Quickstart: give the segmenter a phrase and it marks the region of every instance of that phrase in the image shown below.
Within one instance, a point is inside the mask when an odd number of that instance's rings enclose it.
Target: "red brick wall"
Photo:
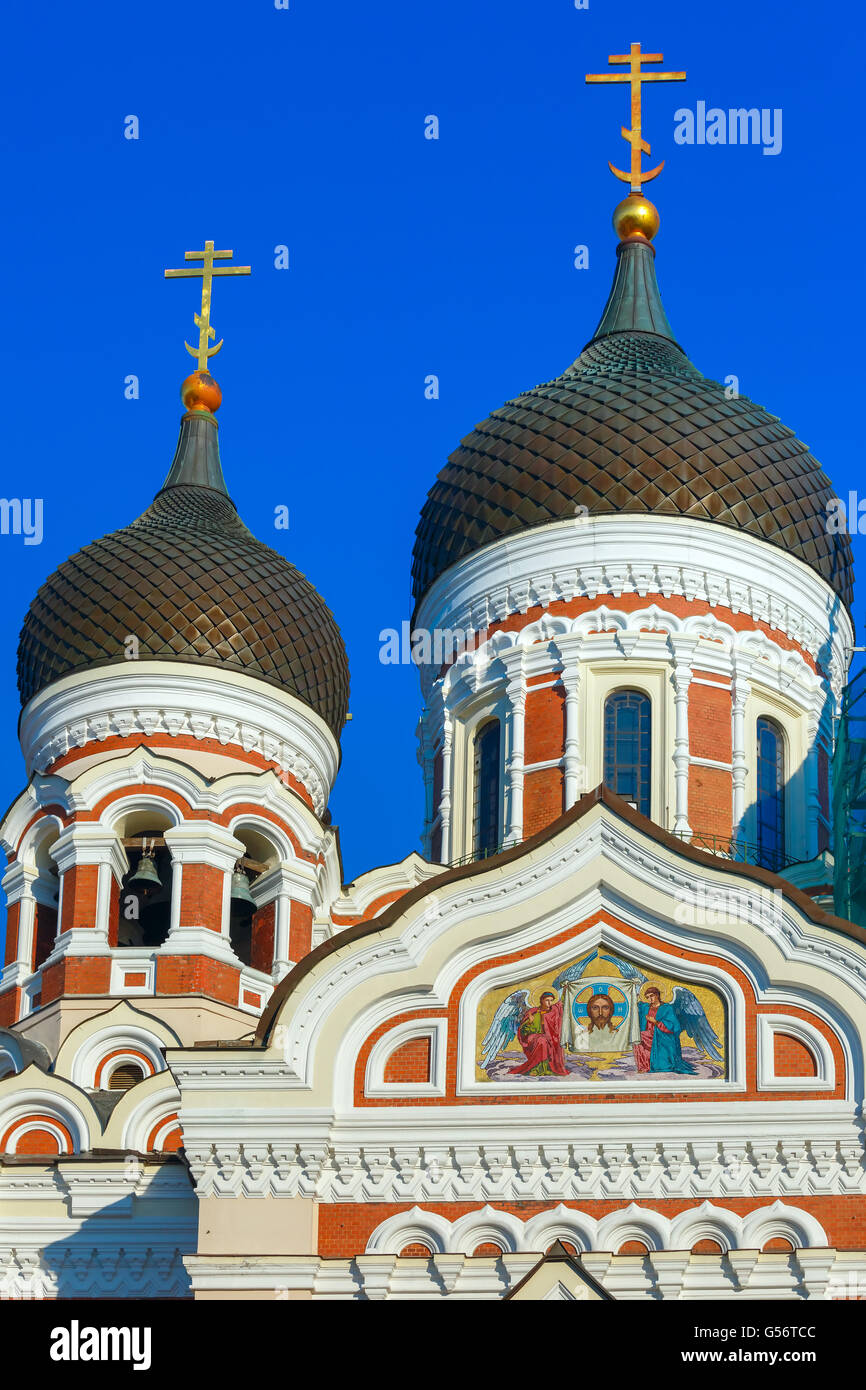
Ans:
[[[203,926],[217,932],[221,931],[224,875],[222,870],[206,864],[184,863],[182,867],[181,882],[180,927]]]
[[[693,682],[689,686],[689,728],[690,750],[692,755],[730,763],[732,756],[732,708],[730,686],[719,683],[718,688]],[[716,682],[718,678],[708,673],[694,670],[693,677]]]
[[[364,1252],[373,1231],[384,1221],[395,1215],[408,1212],[412,1204],[334,1202],[319,1205],[318,1250],[321,1255],[332,1258],[346,1258]],[[829,1246],[843,1250],[866,1250],[866,1204],[859,1195],[797,1197],[796,1206],[812,1214],[827,1232]],[[629,1202],[613,1199],[566,1201],[563,1205],[571,1210],[589,1213],[597,1219],[628,1206]],[[773,1204],[773,1197],[735,1198],[713,1197],[714,1205],[742,1216]],[[494,1200],[490,1204],[494,1209],[510,1213],[525,1221],[542,1211],[554,1209],[559,1203],[526,1201],[505,1203]],[[484,1209],[484,1201],[443,1203],[419,1203],[420,1209],[436,1212],[453,1221],[464,1215]],[[673,1199],[651,1198],[646,1205],[671,1219],[677,1215],[698,1205],[694,1198]],[[776,1248],[771,1241],[764,1249]]]
[[[272,902],[259,909],[253,914],[250,964],[252,968],[267,973],[271,972],[273,965],[276,904]]]
[[[426,1082],[430,1081],[430,1037],[420,1037],[408,1040],[398,1047],[387,1059],[384,1071],[384,1082],[399,1083],[409,1083]]]
[[[701,837],[705,837],[712,843],[719,841],[726,845],[732,834],[732,775],[724,770],[691,765],[689,773],[689,793],[688,816],[694,835],[694,843],[700,847]]]
[[[524,838],[528,838],[546,827],[562,814],[564,806],[564,776],[562,768],[548,768],[526,773],[524,780],[524,805],[523,832]]]
[[[20,902],[8,907],[7,912],[6,938],[5,949],[5,965],[11,964],[17,957],[18,935],[20,912]]]
[[[312,943],[312,907],[292,900],[290,918],[289,947],[289,957],[293,962],[297,962],[304,956],[310,952]]]
[[[202,956],[188,956],[171,955],[158,957],[156,965],[156,995],[176,995],[199,993],[236,1006],[238,1000],[240,970],[224,963],[214,961]]]
[[[689,688],[689,742],[692,756],[730,763],[732,758],[732,721],[731,694],[729,686],[696,684],[693,680]],[[701,837],[727,839],[732,835],[732,773],[727,771],[691,764],[689,772],[689,794],[688,817],[698,843]],[[695,671],[696,677],[717,682],[718,678],[710,673]]]
[[[0,995],[0,1027],[9,1027],[18,1020],[20,990],[12,988]]]
[[[25,1133],[16,1143],[16,1153],[31,1155],[55,1155],[61,1152],[60,1145],[55,1135],[46,1129],[34,1128]]]
[[[41,1001],[43,1005],[65,994],[94,995],[108,993],[110,978],[110,959],[106,957],[80,957],[68,956],[43,971]]]
[[[113,874],[110,874],[110,890],[108,914],[108,931],[109,945],[113,948],[117,946],[119,929],[120,901],[120,887],[114,878]]]
[[[774,1034],[774,1068],[776,1076],[801,1077],[815,1077],[817,1073],[816,1063],[809,1049],[800,1040],[778,1032]]]
[[[528,690],[526,704],[524,744],[524,761],[526,765],[558,759],[563,756],[565,740],[565,698],[563,686],[559,685],[537,691]]]
[[[93,928],[96,924],[96,910],[98,877],[99,869],[97,865],[74,865],[64,873],[62,880],[62,930],[66,931],[75,928]]]

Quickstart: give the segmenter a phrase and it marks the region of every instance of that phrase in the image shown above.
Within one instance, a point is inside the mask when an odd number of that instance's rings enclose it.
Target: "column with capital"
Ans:
[[[562,663],[561,676],[565,694],[564,798],[564,809],[568,811],[573,806],[584,789],[580,751],[579,722],[579,701],[581,677],[580,655],[583,639],[581,634],[568,634],[557,641]]]
[[[58,911],[58,935],[51,961],[59,954],[89,954],[107,949],[113,944],[110,937],[113,913],[121,883],[129,865],[123,845],[115,832],[97,823],[71,825],[63,830],[49,850],[60,876]]]
[[[446,864],[450,862],[451,854],[451,825],[453,758],[453,724],[448,706],[443,704],[443,716],[442,720],[443,738],[441,751],[442,763],[441,788],[439,807],[441,842],[441,863]]]
[[[789,846],[788,850],[804,860],[814,858],[819,852],[820,837],[819,832],[821,808],[819,781],[819,754],[822,733],[824,696],[822,691],[817,693],[807,718],[807,746],[805,764],[806,798],[806,814],[803,829],[803,842],[798,853],[796,846]]]
[[[745,830],[747,763],[745,728],[745,711],[751,688],[752,661],[737,654],[734,658],[732,688],[732,812],[733,834],[735,840],[744,838]]]
[[[688,818],[688,791],[690,764],[689,714],[689,687],[693,676],[692,663],[698,639],[688,636],[674,635],[670,639],[674,654],[674,669],[673,676],[675,715],[674,748],[673,754],[675,787],[674,834],[687,838],[691,837],[692,831]]]
[[[526,684],[523,663],[523,648],[517,648],[503,658],[506,669],[507,737],[506,786],[506,829],[505,844],[512,845],[521,841],[523,836],[524,750],[525,730]]]
[[[256,913],[253,919],[253,930],[251,966],[271,975],[277,984],[310,948],[310,943],[301,940],[300,919],[309,917],[310,922],[317,883],[316,866],[308,861],[298,859],[282,862],[263,873],[251,884],[251,892],[256,904]],[[270,906],[273,910],[273,945],[268,950],[266,941],[257,941],[257,920]],[[261,926],[267,926],[263,916]]]

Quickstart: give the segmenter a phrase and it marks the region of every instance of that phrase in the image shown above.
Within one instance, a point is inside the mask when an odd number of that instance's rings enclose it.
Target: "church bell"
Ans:
[[[255,907],[255,900],[251,894],[247,875],[239,865],[232,874],[230,897],[233,902],[243,902]]]
[[[152,852],[145,851],[141,854],[136,871],[130,880],[130,885],[143,892],[148,892],[161,887],[161,882]]]

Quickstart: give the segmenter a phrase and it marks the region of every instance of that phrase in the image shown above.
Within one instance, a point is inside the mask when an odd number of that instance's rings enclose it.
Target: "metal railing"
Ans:
[[[735,836],[679,832],[670,832],[684,843],[729,861],[762,867],[772,872],[780,873],[786,868],[801,861],[786,854],[769,852],[766,847]],[[498,854],[510,846],[504,842],[492,847],[472,852],[449,861],[446,867],[453,868],[481,861]]]
[[[800,861],[783,853],[771,852],[756,842],[750,842],[735,836],[678,832],[671,832],[675,837],[692,846],[730,861],[762,867],[776,873],[791,865]]]
[[[461,857],[450,861],[447,867],[458,867],[466,864],[483,861],[485,859],[498,854],[508,847],[505,843],[501,843],[495,846],[472,852]]]

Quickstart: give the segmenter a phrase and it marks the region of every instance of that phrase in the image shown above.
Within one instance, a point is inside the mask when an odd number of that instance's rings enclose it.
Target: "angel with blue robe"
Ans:
[[[637,1072],[695,1074],[695,1067],[682,1057],[681,1034],[686,1033],[700,1050],[715,1060],[722,1061],[722,1056],[718,1047],[719,1039],[711,1025],[700,1002],[692,992],[683,986],[675,986],[672,1000],[668,1003],[662,1002],[660,988],[650,983],[643,991],[643,998],[639,1003],[640,1040],[633,1046]]]

